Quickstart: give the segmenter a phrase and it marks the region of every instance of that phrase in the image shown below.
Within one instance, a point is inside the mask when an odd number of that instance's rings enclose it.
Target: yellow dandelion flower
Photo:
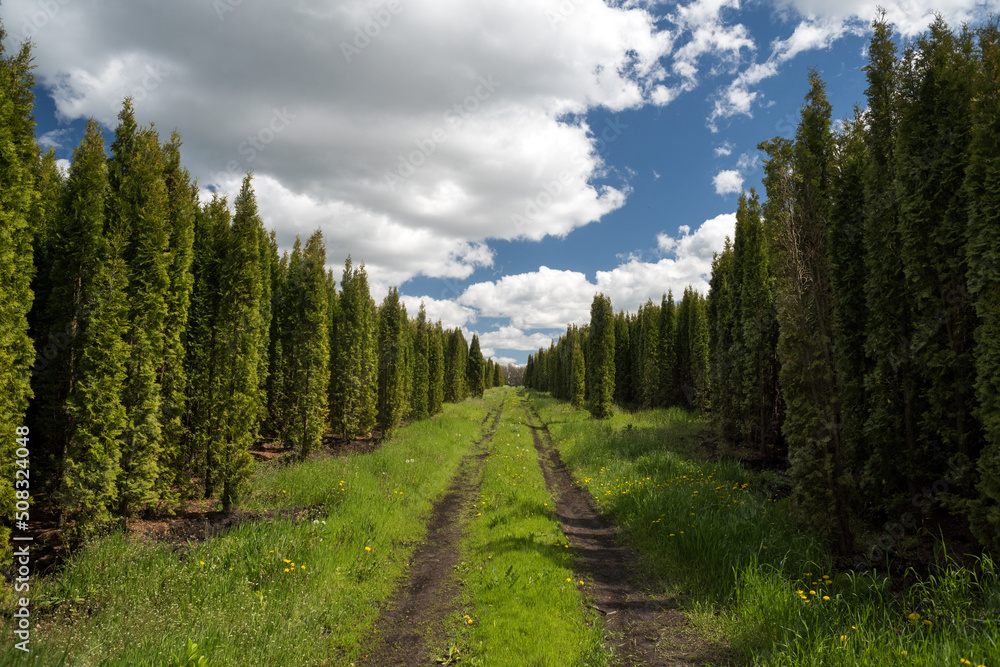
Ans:
[[[284,571],[284,572],[288,573],[286,572],[289,572],[289,568],[285,568]]]
[[[283,562],[288,563],[292,562],[288,559],[283,559]]]
[[[841,641],[846,641],[847,637],[846,635],[841,635],[840,638]]]
[[[305,565],[301,565],[300,568],[302,569],[306,569],[306,566]]]
[[[366,546],[365,549],[367,551],[371,551],[371,548],[368,546]]]
[[[915,612],[913,612],[908,615],[909,620],[916,620],[920,618],[920,614]]]
[[[831,599],[829,598],[831,597],[824,595],[822,599],[827,601]]]
[[[473,621],[470,617],[468,620],[467,618],[467,623],[469,624],[473,624]]]

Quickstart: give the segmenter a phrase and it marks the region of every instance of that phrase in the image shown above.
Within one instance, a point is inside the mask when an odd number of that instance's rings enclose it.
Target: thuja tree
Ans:
[[[594,418],[605,419],[613,416],[613,404],[615,369],[614,315],[609,297],[599,294],[594,297],[591,309],[590,332],[589,339],[591,374],[594,383],[589,392],[590,400],[589,409]]]
[[[349,256],[346,261],[341,286],[340,304],[341,324],[339,328],[338,355],[339,364],[331,370],[335,375],[338,401],[338,405],[331,405],[331,421],[335,430],[348,439],[369,434],[376,424],[377,410],[377,357],[375,331],[375,307],[370,295],[366,272],[363,265],[355,269]]]
[[[413,344],[414,352],[414,359],[412,371],[412,393],[410,403],[411,415],[416,419],[425,419],[428,415],[428,410],[430,387],[429,358],[430,332],[431,328],[427,320],[425,304],[421,302],[413,332],[414,336]]]
[[[185,367],[185,334],[188,324],[193,278],[192,272],[195,219],[198,214],[198,191],[187,170],[180,165],[180,136],[176,131],[171,134],[170,142],[163,146],[165,157],[164,177],[167,193],[169,237],[169,258],[167,268],[169,286],[166,296],[166,313],[162,362],[158,374],[161,391],[160,419],[163,430],[163,443],[158,495],[162,498],[171,496],[174,490],[182,490],[188,483],[186,459],[183,449],[184,433],[183,416],[186,409],[185,403],[187,379]]]
[[[104,138],[95,120],[88,123],[82,143],[74,152],[59,228],[50,305],[53,323],[63,327],[63,317],[72,322],[73,336],[63,370],[68,385],[65,400],[66,428],[57,447],[62,464],[59,484],[54,491],[63,519],[74,519],[78,534],[108,523],[118,497],[117,481],[121,454],[119,438],[126,426],[126,415],[121,397],[128,351],[122,338],[126,330],[125,309],[126,272],[122,255],[124,240],[120,235],[105,234],[105,204],[108,188]]]
[[[977,497],[971,504],[971,525],[979,541],[1000,551],[1000,192],[995,185],[1000,177],[1000,31],[994,20],[979,30],[979,68],[973,88],[973,116],[974,122],[966,187],[969,198],[968,285],[980,323],[975,332],[976,392],[985,439],[984,447],[977,464]]]
[[[764,146],[770,156],[765,168],[769,199],[785,203],[769,212],[777,216],[770,221],[777,249],[779,352],[781,360],[780,387],[788,409],[782,430],[788,446],[793,492],[804,517],[844,555],[851,553],[853,546],[845,471],[850,457],[835,425],[840,422],[836,399],[835,371],[832,358],[832,316],[829,260],[826,247],[826,235],[830,212],[830,168],[833,146],[830,128],[830,106],[819,74],[812,70],[808,94],[793,147],[778,138]]]
[[[470,394],[475,397],[482,397],[485,390],[485,360],[481,352],[478,334],[474,334],[470,346],[467,364],[467,369],[466,376]]]
[[[297,236],[289,262],[283,297],[279,307],[283,329],[279,330],[284,354],[284,366],[280,371],[284,375],[283,398],[286,407],[283,412],[286,416],[284,438],[303,458],[320,445],[326,422],[328,407],[327,393],[330,373],[329,300],[325,268],[326,252],[321,233],[318,229],[308,238],[304,250]]]
[[[217,483],[222,487],[220,497],[224,511],[228,511],[241,495],[252,464],[248,450],[252,442],[261,412],[258,376],[259,368],[260,341],[264,327],[261,317],[261,259],[259,238],[262,224],[257,211],[256,200],[249,175],[244,178],[240,192],[235,201],[233,220],[225,245],[225,256],[221,264],[219,288],[219,308],[216,326],[214,357],[217,364],[215,402],[213,409],[214,430],[211,436],[217,449],[215,462]]]
[[[119,117],[109,163],[110,190],[107,209],[109,233],[123,235],[127,240],[124,253],[128,274],[127,292],[128,324],[125,339],[130,351],[126,366],[125,386],[122,395],[128,417],[128,423],[123,438],[119,492],[119,512],[125,516],[158,500],[157,479],[160,474],[163,443],[160,373],[164,358],[164,341],[169,285],[169,203],[165,179],[165,158],[154,129],[137,127],[130,100],[126,100]]]
[[[378,361],[378,425],[383,438],[390,437],[401,420],[405,406],[405,354],[407,343],[407,323],[405,307],[401,304],[397,288],[391,287],[378,312],[377,339]]]

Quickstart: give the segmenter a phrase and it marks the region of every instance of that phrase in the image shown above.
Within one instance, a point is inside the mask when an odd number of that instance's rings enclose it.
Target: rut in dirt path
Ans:
[[[434,505],[424,542],[411,555],[411,568],[407,579],[393,596],[380,610],[380,615],[375,625],[376,636],[370,649],[357,664],[381,667],[416,667],[434,664],[434,656],[429,655],[428,640],[443,638],[441,622],[452,610],[459,588],[452,573],[460,558],[459,546],[468,517],[466,511],[477,499],[482,480],[482,468],[488,455],[488,444],[496,431],[504,406],[502,402],[495,413],[486,415],[482,423],[482,436],[477,443],[479,450],[466,455],[445,495]]]
[[[589,573],[589,582],[583,590],[594,600],[594,606],[604,617],[614,654],[619,664],[630,666],[668,666],[672,667],[733,664],[725,648],[700,639],[679,609],[675,599],[650,596],[634,584],[641,577],[635,553],[620,544],[618,529],[611,519],[598,510],[589,492],[577,485],[555,446],[548,428],[530,405],[524,401],[523,406],[532,433],[547,488],[556,500],[556,513],[580,567]]]

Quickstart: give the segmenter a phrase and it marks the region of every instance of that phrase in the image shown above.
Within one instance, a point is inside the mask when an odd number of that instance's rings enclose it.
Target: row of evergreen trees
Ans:
[[[972,531],[985,546],[1000,547],[1000,32],[995,21],[956,34],[939,18],[899,55],[884,15],[874,21],[867,75],[867,110],[856,112],[835,132],[821,77],[813,72],[795,139],[764,141],[767,200],[762,207],[753,193],[741,200],[734,243],[714,259],[710,300],[712,407],[727,435],[763,447],[787,445],[794,499],[805,517],[843,553],[853,552],[859,529],[889,521],[918,522],[940,505],[967,517]]]
[[[706,410],[709,398],[709,337],[706,299],[689,287],[678,305],[671,293],[663,295],[661,303],[655,305],[650,299],[635,315],[622,312],[605,316],[605,310],[610,310],[610,300],[602,295],[595,297],[591,323],[581,327],[570,325],[558,341],[528,357],[524,385],[572,402],[577,407],[588,405],[594,413],[610,414],[610,405],[595,390],[607,371],[596,369],[603,346],[592,340],[592,333],[598,327],[610,333],[610,397],[616,403],[645,408],[678,405]]]
[[[884,15],[874,21],[867,76],[867,110],[858,110],[835,131],[821,78],[814,70],[794,141],[778,138],[764,142],[766,200],[762,204],[754,190],[741,196],[734,237],[714,259],[707,301],[687,289],[680,306],[668,294],[658,307],[649,301],[634,315],[619,313],[613,323],[611,372],[614,401],[644,407],[682,404],[709,410],[726,439],[768,453],[787,452],[793,501],[802,517],[842,555],[888,546],[874,536],[887,524],[915,527],[942,508],[967,519],[971,531],[986,548],[1000,548],[1000,31],[996,21],[954,34],[940,18],[899,54]],[[602,346],[592,342],[596,316],[605,328],[610,301],[598,295],[589,327],[570,327],[559,341],[529,357],[524,384],[591,408],[596,416],[610,415],[610,405],[594,392],[601,382],[591,368]]]
[[[218,195],[202,206],[195,183],[181,164],[179,134],[162,144],[155,128],[137,125],[130,101],[125,101],[108,155],[100,126],[91,120],[64,179],[51,150],[43,156],[35,142],[30,54],[26,46],[15,58],[0,58],[0,245],[3,297],[0,301],[0,426],[5,434],[2,465],[11,480],[15,428],[29,425],[33,494],[47,493],[49,504],[84,532],[135,513],[197,494],[219,498],[227,511],[245,489],[252,461],[248,449],[260,438],[278,439],[305,457],[320,445],[325,434],[346,438],[391,434],[404,418],[422,419],[441,411],[443,401],[459,401],[505,382],[500,366],[482,356],[477,335],[468,345],[462,331],[429,322],[422,304],[416,319],[410,319],[395,287],[378,306],[370,295],[366,272],[348,258],[338,289],[319,230],[280,257],[274,232],[266,233],[248,174],[232,206]],[[10,485],[0,485],[3,513],[12,514],[15,500]]]

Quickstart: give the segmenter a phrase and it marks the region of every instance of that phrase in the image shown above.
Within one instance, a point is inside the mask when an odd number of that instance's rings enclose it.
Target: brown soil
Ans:
[[[704,640],[678,609],[675,598],[653,595],[643,590],[636,584],[643,576],[635,554],[621,543],[619,531],[613,522],[598,510],[589,493],[576,484],[555,447],[550,433],[538,415],[525,403],[524,408],[538,453],[547,487],[556,499],[556,512],[579,565],[589,573],[589,581],[583,590],[595,602],[592,606],[604,616],[614,654],[619,664],[637,667],[641,665],[679,667],[735,664],[728,647]]]
[[[474,505],[482,482],[481,471],[489,452],[481,450],[466,456],[445,495],[433,508],[425,540],[411,556],[411,570],[407,580],[381,609],[370,644],[373,648],[356,664],[377,667],[417,667],[434,663],[433,648],[446,640],[441,620],[453,612],[460,585],[454,575],[454,567],[459,564],[459,545],[469,518],[468,508]],[[487,444],[495,432],[503,409],[502,404],[487,427],[491,414],[483,420],[483,435],[477,445]]]

